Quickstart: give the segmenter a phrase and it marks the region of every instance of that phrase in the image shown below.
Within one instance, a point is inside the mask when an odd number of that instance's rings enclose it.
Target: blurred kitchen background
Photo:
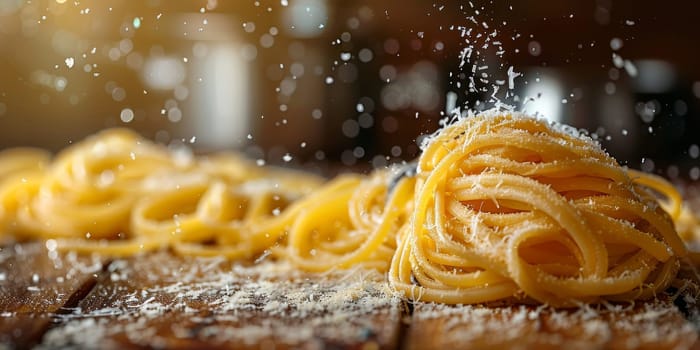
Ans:
[[[198,153],[236,149],[269,164],[286,164],[325,172],[340,167],[367,169],[416,158],[420,136],[436,130],[443,115],[459,105],[482,109],[500,102],[589,130],[615,156],[625,164],[669,177],[694,181],[700,177],[700,26],[697,22],[700,4],[693,1],[635,1],[629,0],[523,1],[321,0],[216,0],[184,1],[156,0],[134,1],[98,0],[0,0],[0,149],[16,146],[40,146],[56,151],[99,130],[112,127],[129,127],[149,138],[176,147],[186,144]]]

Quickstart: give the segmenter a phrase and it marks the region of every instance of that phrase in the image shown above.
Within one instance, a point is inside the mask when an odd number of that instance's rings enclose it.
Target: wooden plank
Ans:
[[[557,349],[561,348],[582,349],[699,349],[697,329],[672,302],[667,300],[624,305],[590,306],[569,310],[558,310],[543,306],[451,306],[432,304],[416,304],[407,341],[408,349],[464,348],[475,349]]]
[[[485,349],[497,348],[504,349],[557,349],[562,347],[587,349],[594,348],[625,349],[688,349],[698,345],[696,329],[669,303],[651,303],[637,306],[627,310],[583,308],[575,311],[521,306],[517,307],[451,306],[428,304],[416,305],[408,340],[409,349],[456,348]]]
[[[37,342],[49,326],[54,314],[65,312],[64,307],[74,306],[93,286],[99,273],[103,268],[102,260],[96,257],[85,257],[70,253],[66,254],[48,250],[44,245],[37,243],[18,244],[0,248],[0,345],[12,348],[26,348]]]
[[[303,274],[281,264],[261,263],[246,267],[220,259],[180,258],[164,253],[149,256],[114,261],[103,278],[73,313],[64,316],[66,321],[46,333],[42,347],[124,348],[161,347],[181,349],[202,347],[243,349],[328,348],[388,349],[396,348],[403,302],[392,295],[378,274],[360,270],[327,274],[323,276]]]
[[[397,348],[399,341],[411,349],[442,348],[595,348],[678,349],[699,348],[697,328],[685,318],[668,296],[664,301],[627,305],[585,307],[575,310],[562,310],[533,306],[498,307],[416,304],[409,330],[404,339],[399,339],[402,302],[391,296],[380,276],[361,270],[316,276],[295,272],[288,266],[265,263],[245,267],[220,259],[177,258],[165,253],[114,261],[102,272],[100,259],[69,254],[53,257],[41,246],[35,244],[6,248],[0,252],[0,346],[26,348],[35,343],[53,321],[56,325],[44,337],[40,348],[74,347],[81,348],[139,348],[143,347],[192,348],[363,348]],[[698,320],[697,290],[691,288],[677,296],[676,303]],[[680,275],[690,281],[696,275],[685,266]],[[85,292],[96,279],[99,284],[84,298]],[[65,310],[65,305],[78,307]]]

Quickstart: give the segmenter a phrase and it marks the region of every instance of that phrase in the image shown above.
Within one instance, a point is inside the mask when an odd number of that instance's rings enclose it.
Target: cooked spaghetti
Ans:
[[[401,178],[390,192],[388,187],[391,177],[391,171],[379,171],[369,178],[353,175],[344,175],[334,180],[318,192],[311,195],[300,204],[304,208],[294,222],[290,229],[287,249],[278,253],[300,268],[311,271],[325,271],[338,268],[350,268],[354,266],[370,267],[382,271],[387,271],[395,249],[396,233],[408,223],[412,201],[414,182],[413,178]]]
[[[411,227],[401,238],[389,274],[390,285],[412,299],[449,303],[478,303],[513,298],[527,297],[556,306],[567,306],[580,302],[594,302],[602,300],[627,300],[650,297],[669,286],[678,270],[678,258],[687,254],[669,216],[645,190],[644,185],[655,185],[645,177],[638,183],[591,139],[570,133],[537,119],[509,114],[467,117],[439,132],[430,142],[419,159],[414,208]]]
[[[328,182],[310,174],[255,165],[240,156],[230,153],[199,157],[154,144],[127,130],[107,130],[67,149],[52,159],[44,151],[21,149],[0,152],[0,240],[54,239],[60,248],[126,257],[157,249],[170,249],[180,255],[217,256],[250,261],[268,256],[289,262],[303,270],[319,272],[360,266],[388,272],[389,286],[409,299],[447,303],[473,303],[532,300],[558,306],[606,300],[630,300],[648,298],[667,288],[673,281],[686,250],[673,225],[685,233],[698,229],[697,219],[684,207],[679,193],[662,178],[622,168],[591,139],[531,117],[514,114],[484,114],[458,120],[432,137],[418,160],[417,173],[408,176],[386,168],[368,175],[344,174]]]
[[[281,239],[287,224],[295,215],[286,213],[288,204],[320,186],[322,180],[314,175],[279,169],[263,169],[236,155],[222,154],[197,159],[185,153],[177,153],[143,139],[130,131],[119,129],[105,131],[67,149],[50,162],[44,153],[28,150],[5,152],[0,160],[0,237],[57,239],[60,246],[76,250],[122,256],[167,247],[184,254],[223,255],[232,258],[249,258],[264,251]]]

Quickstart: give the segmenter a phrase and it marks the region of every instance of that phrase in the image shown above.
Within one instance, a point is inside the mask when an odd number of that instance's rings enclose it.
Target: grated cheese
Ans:
[[[70,347],[85,348],[118,348],[124,346],[113,342],[121,336],[126,336],[128,343],[148,347],[168,347],[169,338],[187,339],[215,344],[260,344],[271,340],[275,344],[304,345],[325,343],[355,344],[370,340],[385,344],[398,328],[402,300],[392,294],[379,274],[362,270],[335,272],[313,278],[284,264],[263,262],[249,267],[217,259],[194,258],[183,261],[161,254],[148,258],[149,262],[133,262],[129,264],[122,260],[115,261],[108,269],[124,277],[119,279],[105,278],[110,283],[100,283],[73,313],[57,316],[64,322],[47,333],[40,348]],[[93,308],[94,300],[101,300],[101,307]]]

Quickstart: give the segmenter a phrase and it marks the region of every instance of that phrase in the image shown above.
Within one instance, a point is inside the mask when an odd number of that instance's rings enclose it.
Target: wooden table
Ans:
[[[296,272],[288,266],[266,262],[245,266],[222,259],[183,258],[163,252],[126,259],[108,261],[102,258],[50,251],[38,243],[7,246],[0,251],[0,348],[90,348],[94,349],[153,348],[197,349],[202,348],[267,349],[346,349],[523,348],[700,349],[697,330],[697,314],[691,317],[680,310],[696,314],[695,291],[686,290],[675,298],[665,295],[653,302],[621,305],[591,306],[573,310],[555,310],[540,306],[450,306],[420,303],[410,304],[394,296],[377,273],[359,270],[313,275]]]

